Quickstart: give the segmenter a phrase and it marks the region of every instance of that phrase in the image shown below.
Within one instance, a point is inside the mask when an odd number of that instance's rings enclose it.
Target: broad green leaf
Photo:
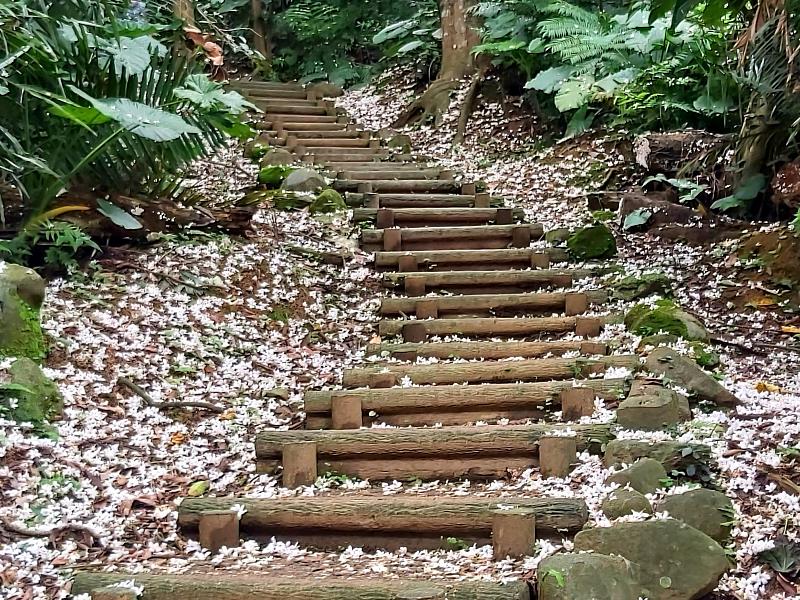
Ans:
[[[424,45],[424,42],[420,40],[416,40],[405,44],[397,50],[397,54],[402,56],[403,55],[413,51],[420,47]]]
[[[113,61],[116,73],[120,73],[124,70],[129,75],[141,75],[150,66],[153,56],[163,56],[166,52],[166,47],[150,36],[141,36],[134,38],[124,37],[111,41],[105,41],[101,47],[107,58],[106,63]]]
[[[753,200],[764,190],[767,184],[767,178],[762,174],[757,174],[750,177],[742,183],[735,193],[735,196],[743,200]]]
[[[552,93],[558,90],[564,82],[571,76],[573,69],[571,66],[560,66],[550,68],[540,72],[532,79],[525,84],[525,89],[536,89],[548,93]]]
[[[138,230],[143,228],[142,224],[125,210],[103,199],[97,199],[98,211],[99,212],[110,219],[114,224],[127,230]]]
[[[638,73],[638,70],[634,68],[628,68],[609,75],[597,81],[595,85],[604,91],[606,94],[611,95],[621,86],[630,82],[635,78]]]
[[[652,211],[645,208],[639,208],[627,215],[623,224],[623,230],[627,231],[633,228],[641,226],[647,223],[653,215]]]
[[[53,106],[47,111],[56,116],[66,118],[82,126],[97,125],[109,122],[111,119],[93,107],[85,107],[74,105],[60,105]]]
[[[416,21],[413,19],[409,19],[391,24],[380,31],[373,37],[373,43],[377,44],[381,44],[389,40],[403,36],[412,30],[416,25]]]
[[[527,48],[527,52],[533,54],[538,54],[544,52],[546,48],[544,41],[540,38],[536,38],[531,40]]]
[[[102,113],[116,122],[129,131],[141,137],[158,142],[172,141],[185,134],[200,134],[201,132],[198,128],[188,124],[178,115],[171,113],[137,102],[132,101],[125,98],[109,98],[107,99],[91,99],[94,106]]]
[[[773,548],[760,553],[758,557],[761,562],[767,564],[779,573],[786,574],[793,578],[800,572],[800,544],[788,541],[777,542]]]
[[[726,211],[735,208],[740,208],[745,205],[745,201],[740,198],[736,197],[735,195],[731,195],[720,199],[714,202],[711,206],[712,209],[717,210],[721,210]]]
[[[199,497],[206,493],[210,488],[210,482],[207,480],[201,480],[195,482],[191,484],[186,494],[190,497]]]
[[[32,390],[20,384],[10,383],[4,383],[0,385],[0,391],[11,392],[18,392],[26,394],[35,394]]]
[[[588,113],[588,106],[585,105],[575,112],[568,123],[564,139],[568,139],[582,134],[591,127],[595,116],[594,113]]]
[[[205,74],[193,74],[186,78],[185,86],[174,89],[174,95],[179,98],[188,100],[200,108],[205,110],[216,109],[225,109],[230,112],[238,115],[248,110],[258,110],[256,106],[249,102],[237,92],[225,91],[222,85],[209,79]]]
[[[563,83],[556,94],[555,99],[556,108],[561,112],[577,109],[588,103],[592,96],[592,87],[594,80],[591,76],[585,75],[577,78],[570,79]]]
[[[727,97],[723,98],[715,98],[707,93],[699,97],[694,101],[693,106],[697,111],[706,114],[724,114],[730,111],[733,107],[732,99]]]

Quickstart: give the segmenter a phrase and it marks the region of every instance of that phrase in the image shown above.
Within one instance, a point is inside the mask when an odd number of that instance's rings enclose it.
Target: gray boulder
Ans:
[[[591,551],[607,555],[617,555],[635,563],[640,569],[640,581],[644,589],[642,596],[654,600],[690,600],[700,598],[714,590],[729,565],[724,549],[715,541],[700,531],[677,520],[669,519],[641,522],[618,523],[610,527],[584,530],[577,534],[574,541],[575,552]]]
[[[538,596],[539,600],[639,600],[642,591],[638,566],[621,557],[590,553],[581,554],[559,554],[546,558],[539,563],[537,570]]]
[[[47,351],[40,321],[40,311],[45,295],[45,282],[35,271],[18,265],[0,262],[0,357],[26,357],[37,360],[43,359]]]
[[[707,400],[719,405],[725,405],[729,406],[738,403],[738,399],[698,366],[694,361],[681,355],[670,348],[660,347],[650,353],[645,363],[646,369],[651,372],[663,376],[666,380],[684,388],[699,400]]]
[[[683,442],[669,441],[652,442],[644,440],[626,439],[615,439],[607,443],[604,455],[604,463],[607,467],[625,464],[632,464],[639,459],[647,457],[654,459],[661,463],[667,471],[678,470],[684,470],[690,465],[695,465],[699,462],[708,462],[710,458],[710,447],[700,444],[688,444]]]
[[[657,430],[691,419],[691,411],[688,400],[685,396],[676,393],[660,384],[649,381],[635,380],[628,396],[619,406],[617,410],[617,420],[620,425],[628,429],[641,430]]]
[[[281,190],[295,192],[315,192],[327,186],[326,180],[318,173],[312,169],[305,168],[301,168],[292,172],[284,181],[281,187]]]
[[[722,493],[710,489],[700,488],[677,495],[668,496],[658,507],[659,512],[666,512],[673,518],[683,522],[701,531],[718,542],[723,542],[730,536],[731,522],[734,515],[734,509],[732,501]]]
[[[652,514],[653,510],[650,501],[641,493],[633,489],[622,488],[612,491],[601,505],[601,509],[604,515],[612,520],[635,513],[643,513]]]
[[[668,476],[666,471],[663,466],[659,461],[649,458],[641,458],[628,467],[611,475],[606,481],[606,483],[616,483],[623,487],[629,486],[630,488],[643,494],[651,493],[662,487]]]
[[[283,148],[273,148],[265,153],[260,160],[260,166],[263,167],[289,165],[295,162],[296,158],[294,154]]]
[[[63,399],[55,383],[47,377],[39,366],[32,360],[28,358],[20,358],[11,365],[7,382],[0,384],[0,403],[8,409],[12,418],[18,422],[40,423],[60,417],[63,408]]]
[[[611,284],[614,298],[630,301],[647,297],[655,294],[664,295],[670,295],[672,292],[672,284],[669,278],[662,273],[649,273],[639,277],[631,276],[625,277]]]

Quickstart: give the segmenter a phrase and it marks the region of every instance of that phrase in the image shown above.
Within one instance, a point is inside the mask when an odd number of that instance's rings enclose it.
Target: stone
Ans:
[[[638,566],[619,556],[610,556],[594,553],[558,554],[546,558],[540,562],[537,568],[537,596],[539,600],[638,600],[642,593]]]
[[[720,367],[722,363],[720,354],[710,346],[701,342],[693,342],[689,344],[692,350],[692,356],[695,362],[701,367],[705,369],[712,370]]]
[[[403,134],[393,135],[387,142],[389,148],[398,149],[405,153],[411,152],[412,144],[412,140],[410,136]]]
[[[679,520],[704,533],[713,539],[721,543],[729,538],[731,530],[731,522],[734,516],[734,509],[732,501],[723,493],[705,488],[700,488],[680,494],[668,496],[658,505],[658,511],[668,513],[670,517]]]
[[[645,362],[645,368],[652,373],[663,376],[667,382],[671,382],[685,389],[694,397],[699,400],[706,400],[719,405],[730,406],[738,403],[738,399],[730,392],[703,370],[691,359],[680,354],[670,348],[660,347],[650,353]]]
[[[306,91],[313,93],[319,98],[337,98],[344,95],[344,91],[341,86],[327,82],[322,82],[311,85]]]
[[[645,351],[648,347],[652,348],[656,348],[662,345],[668,345],[675,344],[680,339],[677,335],[665,333],[642,337],[636,351],[641,352]]]
[[[289,151],[283,148],[273,148],[261,156],[260,165],[262,168],[275,165],[287,165],[295,163],[295,155]]]
[[[639,277],[631,276],[625,277],[611,284],[614,298],[630,301],[647,297],[656,294],[668,296],[672,294],[672,284],[670,279],[662,273],[648,273]]]
[[[647,494],[652,493],[663,486],[664,482],[668,477],[667,473],[663,465],[657,460],[650,458],[641,458],[631,465],[613,474],[606,479],[606,484],[616,483],[623,487],[629,486],[630,488],[643,494]]]
[[[313,169],[303,168],[295,170],[286,178],[281,186],[281,190],[296,192],[314,192],[322,188],[326,187],[327,183],[324,177],[323,177]]]
[[[625,317],[624,322],[629,331],[645,336],[663,333],[672,334],[690,340],[709,341],[709,335],[703,324],[694,316],[684,311],[671,300],[662,299],[657,301],[654,306],[643,304],[637,305],[630,310]]]
[[[642,458],[651,458],[660,462],[667,471],[678,470],[684,470],[690,465],[708,461],[710,456],[710,447],[700,444],[690,445],[684,442],[668,441],[651,442],[646,440],[626,439],[615,439],[607,443],[604,455],[604,463],[607,467],[631,464]]]
[[[247,141],[244,147],[244,156],[249,159],[254,160],[260,159],[271,150],[269,143],[259,139]]]
[[[45,295],[45,282],[35,271],[15,264],[0,262],[0,357],[25,357],[40,361],[46,354],[46,345],[40,322],[40,311]]]
[[[347,205],[341,195],[336,191],[332,189],[324,189],[312,203],[309,208],[310,214],[327,214],[345,210],[347,209]]]
[[[635,490],[626,488],[621,488],[611,492],[601,505],[601,509],[604,515],[612,520],[635,513],[643,513],[652,514],[653,510],[650,501],[641,493]]]
[[[600,224],[596,224],[578,230],[569,237],[567,241],[567,246],[574,259],[581,260],[586,260],[608,258],[615,256],[617,252],[616,241],[612,233],[607,226]]]
[[[714,540],[700,531],[674,519],[639,522],[620,522],[612,526],[583,530],[576,535],[574,542],[574,551],[591,551],[607,555],[617,555],[635,563],[640,569],[639,580],[643,588],[641,596],[654,600],[688,600],[700,598],[714,590],[729,565],[724,549]]]
[[[657,430],[686,421],[691,420],[691,410],[687,398],[660,384],[641,380],[634,380],[628,397],[622,401],[617,409],[617,422],[626,429],[641,430]]]
[[[259,183],[270,189],[276,189],[281,187],[281,185],[285,180],[294,170],[293,168],[287,166],[277,165],[262,167],[259,172],[258,179]]]
[[[18,422],[28,422],[38,424],[60,417],[63,410],[63,399],[56,384],[46,376],[38,364],[29,358],[24,357],[16,360],[8,370],[8,381],[0,384],[0,403],[8,408],[12,419]]]
[[[556,244],[562,242],[566,242],[572,234],[568,228],[559,228],[550,230],[545,233],[545,241],[550,244]]]

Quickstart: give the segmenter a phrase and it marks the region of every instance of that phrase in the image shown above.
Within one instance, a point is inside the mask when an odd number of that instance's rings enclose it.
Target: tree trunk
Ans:
[[[184,22],[185,26],[195,27],[194,5],[193,0],[173,0],[173,10],[176,17]]]
[[[263,5],[263,0],[251,0],[251,8],[252,26],[254,34],[254,48],[266,59],[267,63],[271,63],[272,58],[271,47],[268,34],[266,22],[263,15],[264,6]]]

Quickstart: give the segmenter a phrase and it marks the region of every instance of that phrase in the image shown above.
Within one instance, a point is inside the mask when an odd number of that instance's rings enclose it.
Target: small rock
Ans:
[[[283,191],[304,192],[313,192],[325,187],[327,184],[325,179],[318,173],[312,169],[305,168],[301,168],[294,171],[286,178],[281,187]]]
[[[265,142],[259,139],[255,140],[251,140],[246,143],[244,147],[244,156],[249,159],[253,160],[260,159],[271,150],[268,142]]]
[[[9,369],[9,379],[6,383],[7,389],[0,389],[0,403],[10,408],[11,418],[18,422],[42,423],[60,416],[63,409],[63,399],[56,384],[46,376],[40,367],[31,358],[20,358],[13,363]]]
[[[681,355],[669,348],[661,347],[650,353],[645,362],[645,367],[651,372],[659,375],[663,375],[666,380],[674,383],[685,389],[700,400],[707,400],[720,405],[733,405],[738,403],[738,399],[718,382],[696,365],[694,361]]]
[[[700,488],[680,494],[668,496],[659,506],[659,512],[666,512],[673,518],[683,522],[701,531],[718,542],[723,542],[730,536],[731,526],[734,510],[732,501],[722,493],[704,488]]]
[[[617,254],[616,240],[610,230],[604,224],[598,224],[580,229],[570,236],[566,243],[572,256],[578,260],[587,260],[613,257]]]
[[[412,144],[413,142],[410,136],[403,134],[399,134],[393,136],[387,141],[389,148],[397,149],[405,153],[411,152]]]
[[[546,558],[540,562],[537,568],[537,588],[539,600],[639,600],[642,591],[638,566],[621,557],[592,553],[581,554],[559,554]]]
[[[641,430],[657,430],[691,419],[691,410],[687,398],[665,387],[659,383],[652,383],[640,380],[634,380],[629,395],[619,406],[617,410],[617,420],[620,425],[628,429]]]
[[[668,477],[667,473],[663,466],[659,461],[649,458],[641,458],[628,467],[611,475],[606,481],[607,484],[612,483],[617,483],[622,487],[629,486],[630,488],[643,494],[652,493],[663,486],[664,482]]]
[[[638,277],[628,276],[610,285],[613,290],[613,297],[620,299],[630,301],[647,297],[656,294],[668,296],[672,294],[672,284],[669,278],[665,275],[661,273],[649,273]]]
[[[44,358],[47,350],[40,322],[40,311],[45,295],[45,282],[35,271],[21,266],[0,261],[0,357],[26,357],[37,360]]]
[[[668,441],[653,442],[633,439],[615,439],[607,443],[604,455],[604,463],[607,467],[631,464],[642,458],[651,458],[657,460],[667,471],[678,470],[684,470],[690,465],[708,461],[710,454],[709,447],[698,443],[690,445],[684,442]]]
[[[295,162],[295,156],[287,150],[282,148],[275,148],[268,151],[261,157],[260,165],[262,168],[275,165],[288,165]]]
[[[709,341],[709,335],[703,324],[694,316],[684,311],[670,300],[663,299],[656,302],[654,307],[644,304],[640,304],[632,308],[625,317],[624,322],[629,331],[645,336],[663,333],[673,334],[688,340]]]
[[[659,334],[647,336],[642,338],[637,348],[638,353],[644,351],[647,347],[656,348],[662,345],[670,345],[676,343],[680,338],[676,335],[663,333],[665,334]]]
[[[347,209],[347,205],[341,195],[336,191],[330,188],[322,191],[312,203],[309,209],[311,214],[327,214],[345,210]]]
[[[320,82],[308,87],[307,90],[315,94],[319,98],[337,98],[344,95],[344,90],[340,86],[327,82]]]
[[[720,354],[708,345],[701,342],[694,342],[689,345],[692,349],[692,355],[696,363],[701,367],[705,369],[712,370],[720,367],[722,362],[721,359]]]
[[[641,522],[620,522],[612,526],[583,530],[576,535],[574,542],[575,551],[593,551],[601,554],[621,556],[634,563],[641,569],[640,582],[646,591],[641,596],[654,600],[690,600],[699,598],[713,591],[729,565],[724,549],[714,540],[696,529],[676,520],[669,519]]]
[[[550,230],[545,233],[545,239],[547,243],[552,244],[556,244],[562,242],[566,242],[570,238],[571,234],[570,230],[567,228],[559,228]]]
[[[612,492],[603,502],[601,508],[603,514],[612,520],[635,513],[633,512],[652,514],[653,510],[650,501],[641,493],[633,489],[621,488]]]

